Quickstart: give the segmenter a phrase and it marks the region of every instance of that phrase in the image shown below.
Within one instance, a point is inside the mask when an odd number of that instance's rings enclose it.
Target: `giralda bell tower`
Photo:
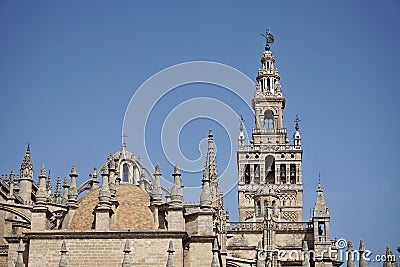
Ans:
[[[283,111],[285,107],[285,99],[282,92],[278,70],[275,66],[275,59],[273,54],[270,50],[270,44],[274,43],[274,38],[268,29],[265,36],[266,40],[266,46],[261,58],[262,68],[258,70],[257,83],[252,105],[255,115],[255,126],[252,130],[251,140],[245,140],[242,124],[239,139],[237,158],[239,179],[238,184],[239,216],[241,221],[262,221],[265,217],[283,222],[302,222],[302,196],[303,192],[302,179],[302,156],[301,139],[299,131],[299,118],[295,117],[295,129],[292,144],[288,138],[286,129],[283,125]]]

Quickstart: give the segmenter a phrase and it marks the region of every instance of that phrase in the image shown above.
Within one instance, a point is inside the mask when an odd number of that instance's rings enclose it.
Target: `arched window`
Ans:
[[[269,184],[274,184],[275,182],[275,159],[272,155],[268,155],[265,159],[265,171],[266,183]]]
[[[268,213],[269,204],[267,200],[264,200],[264,214],[267,215]]]
[[[286,184],[286,164],[281,164],[280,167],[280,178],[281,184]]]
[[[257,201],[256,204],[256,215],[260,215],[261,213],[261,205],[260,201]]]
[[[290,183],[292,184],[296,184],[296,165],[294,164],[290,164]]]
[[[274,115],[272,111],[273,110],[266,110],[264,114],[264,128],[274,128]]]
[[[127,163],[124,163],[123,166],[123,174],[122,181],[128,183],[129,181],[129,167]]]
[[[250,184],[250,166],[251,165],[247,164],[246,163],[244,176],[245,180],[245,184]]]
[[[260,166],[259,164],[255,164],[254,167],[254,183],[256,184],[260,184]]]
[[[275,214],[276,214],[276,202],[274,199],[272,202],[272,213]]]
[[[270,84],[270,79],[267,78],[267,87],[266,88],[267,92],[270,92],[271,87]]]

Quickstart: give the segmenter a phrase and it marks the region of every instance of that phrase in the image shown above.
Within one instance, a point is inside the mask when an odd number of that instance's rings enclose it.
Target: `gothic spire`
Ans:
[[[168,257],[166,267],[172,267],[174,266],[174,262],[173,255],[175,251],[173,247],[173,243],[171,239],[169,242],[169,246],[167,251],[168,253]]]
[[[302,251],[303,256],[302,267],[310,267],[310,261],[308,247],[307,241],[304,240],[303,242]]]
[[[21,165],[20,172],[20,176],[25,178],[29,178],[32,179],[33,177],[33,166],[31,158],[30,145],[28,144],[26,152],[23,160]]]
[[[46,189],[48,193],[48,198],[51,199],[52,195],[52,185],[51,180],[50,169],[48,172],[46,187]]]
[[[183,193],[182,188],[183,188],[181,175],[177,163],[174,168],[174,175],[173,173],[174,181],[173,186],[171,190],[171,204],[177,206],[182,206],[183,202]]]
[[[66,241],[64,239],[63,242],[61,246],[60,252],[61,254],[60,256],[59,267],[67,267],[66,253],[68,252],[66,245]]]
[[[221,266],[219,264],[218,251],[219,251],[217,238],[215,238],[213,244],[212,251],[213,255],[212,260],[211,267],[217,267]]]
[[[217,168],[216,159],[212,129],[210,129],[208,136],[208,148],[206,158],[206,164],[203,175],[203,186],[204,182],[208,180],[209,185],[209,189],[211,197],[211,204],[213,207],[223,209],[223,200],[219,183]],[[204,190],[204,185],[203,188]]]
[[[18,256],[17,254],[17,259],[15,265],[15,267],[24,267],[23,259],[23,255],[22,255],[25,249],[24,250],[24,245],[22,239],[20,239],[19,245],[17,250]]]
[[[57,178],[55,191],[54,195],[54,199],[57,204],[61,204],[62,200],[61,189],[61,179],[59,175]]]
[[[129,267],[131,266],[130,261],[129,254],[131,251],[130,247],[130,243],[129,240],[126,240],[126,241],[123,252],[124,252],[124,256],[122,264],[122,267]]]
[[[262,243],[261,239],[258,243],[256,255],[256,267],[265,267],[265,253],[262,244]]]
[[[319,181],[317,191],[316,190],[317,194],[316,202],[314,208],[314,217],[329,217],[329,211],[326,204],[324,197],[323,190],[321,185]]]

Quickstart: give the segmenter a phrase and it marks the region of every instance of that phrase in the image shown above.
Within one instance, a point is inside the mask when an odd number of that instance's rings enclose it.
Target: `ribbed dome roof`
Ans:
[[[150,202],[150,198],[148,194],[136,185],[126,184],[122,184],[116,187],[116,198],[119,204],[115,212],[115,222],[111,224],[110,230],[122,230],[126,229],[139,230],[154,229],[154,222],[152,213],[149,207]],[[69,229],[74,230],[87,230],[94,229],[95,223],[94,209],[98,203],[99,188],[94,191],[89,193],[79,200],[78,204],[79,206],[72,219]]]

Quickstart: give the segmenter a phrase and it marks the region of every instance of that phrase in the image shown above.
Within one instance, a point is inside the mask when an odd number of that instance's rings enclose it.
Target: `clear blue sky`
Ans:
[[[254,80],[259,67],[264,41],[260,34],[270,27],[276,41],[272,48],[281,77],[283,93],[287,100],[284,116],[285,124],[291,134],[294,115],[300,114],[304,154],[303,165],[305,220],[314,204],[318,173],[320,174],[331,216],[332,237],[351,239],[356,244],[361,237],[376,254],[383,253],[385,245],[400,246],[399,213],[399,172],[398,168],[399,100],[398,80],[400,67],[400,1],[394,1],[243,1],[151,2],[119,1],[4,1],[0,1],[0,133],[0,172],[18,171],[25,151],[27,141],[31,143],[36,179],[42,163],[51,170],[53,178],[68,175],[72,164],[76,164],[82,182],[94,166],[100,166],[110,152],[114,152],[121,148],[121,129],[126,108],[136,89],[153,74],[174,64],[195,60],[207,60],[227,64],[241,71]],[[226,132],[214,122],[195,120],[183,129],[180,139],[183,153],[190,158],[198,157],[198,145],[210,127],[215,128],[215,138],[217,143],[219,168],[223,168],[228,162],[224,159]],[[171,109],[180,101],[198,95],[216,94],[219,100],[230,99],[229,95],[215,91],[212,86],[188,85],[187,95],[181,92],[160,104],[159,109]],[[235,218],[237,206],[236,194],[227,195],[226,205]],[[161,169],[168,178],[172,167],[165,163]],[[246,116],[246,126],[250,127],[254,119]]]

